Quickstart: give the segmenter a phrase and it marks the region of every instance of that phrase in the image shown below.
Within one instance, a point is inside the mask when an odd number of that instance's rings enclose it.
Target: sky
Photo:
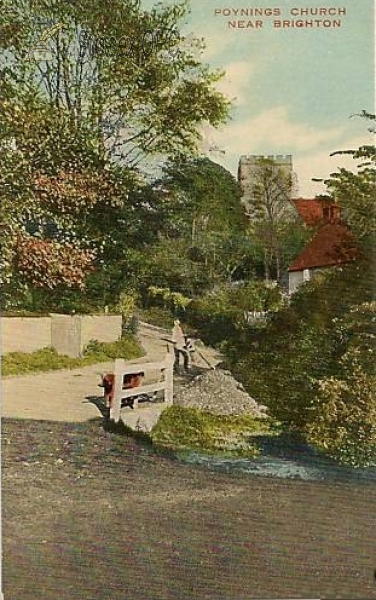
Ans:
[[[298,178],[299,196],[311,197],[326,191],[323,184],[312,182],[312,178],[324,178],[341,166],[354,168],[355,160],[342,156],[330,157],[330,153],[340,150],[353,149],[370,142],[366,120],[354,116],[363,110],[375,112],[374,43],[374,0],[334,0],[324,4],[299,0],[259,1],[253,3],[240,0],[190,0],[190,13],[183,31],[204,38],[207,46],[201,60],[214,68],[224,70],[226,75],[217,87],[230,98],[233,104],[229,122],[217,131],[205,127],[203,151],[236,175],[239,156],[244,155],[292,155],[294,170]],[[313,27],[296,27],[296,21],[313,21]],[[262,9],[263,16],[251,16],[251,9]],[[326,10],[326,14],[312,14],[318,9]],[[287,21],[290,26],[277,26],[280,21]],[[267,17],[268,10],[273,9],[276,14]],[[217,145],[220,151],[209,150]],[[235,22],[236,28],[228,25]]]

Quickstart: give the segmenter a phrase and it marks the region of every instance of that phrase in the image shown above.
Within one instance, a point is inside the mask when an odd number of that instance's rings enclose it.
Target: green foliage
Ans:
[[[11,293],[5,303],[8,308],[6,312],[25,312],[30,315],[39,313],[48,314],[51,312],[58,312],[64,314],[103,314],[106,304],[95,297],[87,287],[83,290],[57,287],[53,289],[45,289],[37,288],[25,285],[16,286],[4,286],[4,292],[8,293],[11,287]],[[117,310],[112,305],[112,309]]]
[[[240,202],[241,192],[237,182],[231,173],[221,166],[207,158],[194,158],[174,161],[166,166],[163,178],[160,183],[163,189],[163,194],[166,210],[174,212],[174,223],[177,234],[190,236],[193,244],[200,246],[207,232],[220,232],[224,234],[232,234],[237,230],[245,229],[246,223],[244,212]]]
[[[336,322],[336,326],[348,340],[346,349],[339,360],[337,374],[318,381],[318,393],[315,400],[308,430],[310,440],[322,449],[337,457],[342,462],[349,463],[355,466],[376,465],[376,364],[375,360],[376,338],[376,302],[362,304],[354,308],[344,317]]]
[[[167,165],[161,180],[155,183],[154,192],[159,201],[160,229],[158,242],[152,250],[155,263],[151,268],[159,286],[163,285],[158,279],[165,277],[170,288],[188,295],[199,294],[211,288],[215,282],[231,280],[249,255],[249,242],[246,236],[246,221],[244,211],[240,201],[240,189],[235,179],[226,169],[206,158],[176,160]]]
[[[80,359],[76,359],[65,356],[58,355],[56,351],[50,348],[46,348],[30,353],[14,352],[6,354],[2,357],[2,376],[26,374],[41,371],[47,371],[68,368],[74,368],[80,366]]]
[[[139,297],[137,292],[134,290],[126,290],[121,293],[117,307],[123,316],[127,318],[133,314],[137,301]]]
[[[273,416],[284,423],[288,427],[300,430],[304,429],[310,419],[312,403],[317,389],[317,379],[324,376],[332,368],[335,361],[336,341],[330,338],[322,327],[303,324],[298,328],[290,330],[285,327],[273,330],[273,325],[267,325],[261,335],[256,331],[252,337],[248,334],[249,345],[245,355],[240,358],[235,366],[235,372],[242,381],[250,394],[268,406]],[[238,356],[234,353],[230,356],[233,360]],[[286,318],[285,325],[289,325]]]
[[[163,328],[168,330],[172,329],[173,322],[176,317],[170,310],[160,307],[156,306],[152,306],[147,308],[137,308],[137,314],[140,319],[155,326]]]
[[[157,241],[162,211],[158,209],[155,195],[150,185],[144,185],[136,165],[153,154],[164,161],[169,156],[195,153],[200,136],[199,128],[205,121],[217,126],[227,118],[228,102],[214,87],[220,76],[200,62],[201,41],[182,44],[177,31],[187,11],[185,3],[142,10],[135,2],[126,6],[120,0],[113,2],[109,12],[101,0],[91,3],[67,3],[59,0],[50,5],[42,1],[5,0],[0,17],[1,46],[7,57],[0,69],[0,158],[2,165],[0,178],[2,237],[0,265],[2,283],[6,284],[2,301],[7,307],[19,307],[28,296],[42,299],[45,307],[55,301],[54,294],[34,294],[34,288],[53,286],[54,278],[47,269],[34,268],[40,262],[37,250],[54,268],[56,286],[62,294],[75,285],[83,289],[87,283],[88,293],[82,304],[104,306],[116,303],[122,290],[136,281],[143,281],[145,260],[137,251]],[[123,46],[116,52],[99,50],[90,56],[87,40],[108,37],[109,30],[115,39],[145,40],[151,32],[176,32],[168,42],[169,53],[163,40],[148,53],[139,44],[131,49],[138,57],[129,57]],[[64,24],[48,41],[51,60],[26,60],[44,29],[46,21]],[[35,252],[18,255],[17,242],[27,229]],[[80,302],[69,295],[70,306]],[[86,257],[95,258],[94,265]],[[69,264],[69,256],[76,266]]]
[[[305,432],[316,445],[343,461],[352,464],[368,464],[374,451],[374,400],[372,389],[374,385],[375,345],[375,308],[372,302],[375,285],[375,274],[372,264],[363,261],[325,274],[321,278],[301,287],[292,297],[290,305],[280,310],[261,328],[251,327],[226,345],[227,357],[236,375],[250,394],[260,402],[267,405],[273,417],[283,422],[286,427]]]
[[[351,373],[346,379],[338,379],[331,377],[321,381],[314,406],[314,412],[311,422],[308,427],[309,440],[341,462],[355,466],[376,466],[376,377],[368,375],[353,365]]]
[[[151,303],[154,303],[168,309],[174,314],[178,315],[183,314],[190,303],[191,299],[178,292],[173,292],[167,288],[159,288],[155,286],[149,286],[148,291],[148,295]]]
[[[192,301],[187,312],[187,319],[190,325],[199,331],[201,336],[205,342],[215,346],[219,344],[224,340],[235,336],[237,331],[236,324],[242,317],[241,311],[231,305],[228,301],[227,297],[212,294]]]
[[[257,456],[258,452],[257,445],[251,437],[269,432],[269,422],[264,419],[258,419],[248,415],[242,416],[218,416],[192,408],[184,408],[176,405],[164,410],[157,424],[153,429],[151,435],[153,442],[158,445],[175,449],[182,449],[201,450],[207,452],[222,453],[237,456]]]
[[[18,0],[6,0],[0,18],[0,30],[5,32],[0,45],[9,53],[8,85],[37,88],[48,103],[68,112],[72,123],[87,122],[96,134],[96,145],[102,154],[108,153],[127,161],[127,165],[136,166],[141,156],[159,153],[167,155],[195,151],[200,136],[197,130],[200,124],[207,121],[216,127],[226,118],[228,104],[223,95],[216,91],[213,85],[221,76],[200,63],[202,44],[197,40],[184,48],[178,33],[187,11],[185,3],[164,6],[160,4],[148,11],[140,8],[139,3],[124,3],[120,0],[112,2],[110,12],[101,0],[89,3],[68,3],[62,0],[47,4],[41,0],[28,3]],[[65,26],[48,41],[52,56],[45,69],[39,60],[25,61],[27,51],[33,47],[45,29],[43,22],[38,22],[35,17]],[[143,41],[150,38],[150,31],[177,32],[169,41],[170,54],[164,42],[152,48],[142,48]],[[90,54],[88,39],[98,40],[108,38],[110,31],[114,41],[123,39],[123,45]],[[124,40],[133,41],[130,53],[124,47]]]
[[[188,322],[199,331],[205,341],[213,345],[217,345],[225,340],[227,345],[232,340],[238,340],[243,329],[247,327],[248,312],[275,311],[281,306],[282,301],[279,288],[259,281],[252,281],[247,283],[231,286],[224,286],[211,293],[192,301],[187,308],[186,317]]]
[[[290,251],[286,253],[285,249],[294,244],[298,233],[302,235],[304,227],[291,200],[293,193],[294,182],[293,175],[278,166],[275,160],[260,158],[257,162],[257,168],[254,173],[251,199],[246,202],[246,210],[250,217],[249,234],[254,241],[262,257],[263,267],[263,273],[266,280],[273,278],[279,281],[287,269]]]
[[[30,353],[14,352],[6,354],[1,358],[2,376],[18,375],[36,372],[44,372],[53,370],[77,368],[101,362],[105,362],[117,358],[133,359],[142,356],[142,351],[137,341],[133,337],[128,337],[111,343],[104,343],[96,341],[90,342],[86,348],[82,358],[73,358],[63,355],[59,355],[53,348],[46,348]]]
[[[213,279],[205,266],[205,262],[200,262],[193,260],[190,254],[191,243],[184,239],[173,239],[161,238],[158,242],[146,249],[143,255],[143,270],[138,280],[142,287],[143,291],[144,301],[147,302],[148,296],[147,289],[151,286],[169,289],[181,293],[185,296],[191,297],[204,291],[211,288],[213,283]]]
[[[100,342],[96,340],[90,341],[84,349],[83,356],[87,357],[91,360],[97,360],[99,361],[120,358],[128,359],[133,358],[137,358],[143,355],[143,353],[137,340],[131,336],[126,336],[114,342]]]
[[[243,311],[268,311],[275,312],[281,307],[282,303],[281,293],[278,285],[261,281],[256,280],[247,282],[228,288],[228,294],[229,302]]]
[[[353,172],[344,168],[332,174],[325,182],[335,199],[342,207],[344,219],[351,229],[360,245],[367,256],[375,255],[376,214],[375,206],[376,200],[376,147],[372,145],[362,145],[357,151],[352,150],[340,151],[333,154],[348,154],[356,161],[357,172]],[[364,110],[362,116],[369,119],[373,126],[376,120],[375,115],[368,115]],[[370,131],[374,131],[371,126]]]

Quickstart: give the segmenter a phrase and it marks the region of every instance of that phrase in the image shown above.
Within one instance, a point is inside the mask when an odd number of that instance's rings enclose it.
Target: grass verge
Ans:
[[[32,353],[15,352],[6,354],[2,357],[1,364],[2,376],[19,375],[37,372],[45,372],[54,370],[78,368],[101,362],[105,362],[119,358],[123,358],[128,360],[142,356],[143,352],[137,340],[132,336],[127,336],[115,342],[105,343],[94,341],[90,342],[85,349],[82,358],[73,358],[63,355],[59,355],[56,351],[51,348],[44,348]]]
[[[266,418],[258,419],[250,415],[234,416],[219,416],[193,408],[187,408],[174,405],[165,410],[151,433],[151,437],[154,444],[163,448],[174,450],[200,450],[211,453],[233,456],[255,457],[259,455],[259,450],[254,440],[254,436],[267,434],[274,435],[272,422]]]

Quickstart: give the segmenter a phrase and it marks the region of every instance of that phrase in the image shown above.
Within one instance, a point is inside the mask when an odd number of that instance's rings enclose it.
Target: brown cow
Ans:
[[[101,376],[103,382],[99,385],[104,388],[104,397],[106,405],[106,408],[111,408],[113,400],[114,392],[115,374],[109,373]],[[142,378],[144,377],[144,372],[139,372],[137,373],[127,374],[123,376],[123,384],[122,389],[130,389],[135,388],[140,386],[142,382]],[[121,406],[128,406],[133,409],[134,405],[134,398],[127,398]]]

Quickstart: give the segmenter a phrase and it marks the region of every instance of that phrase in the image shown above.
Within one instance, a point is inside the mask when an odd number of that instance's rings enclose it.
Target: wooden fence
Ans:
[[[168,353],[162,362],[151,362],[130,364],[123,359],[116,359],[114,373],[114,389],[110,409],[110,419],[116,422],[120,421],[120,416],[123,399],[134,398],[134,408],[138,408],[138,396],[146,394],[153,394],[159,391],[164,391],[164,402],[168,405],[173,405],[173,370],[174,356],[172,353]],[[126,376],[131,375],[137,373],[144,373],[144,383],[138,387],[129,388],[124,386],[124,380]]]

